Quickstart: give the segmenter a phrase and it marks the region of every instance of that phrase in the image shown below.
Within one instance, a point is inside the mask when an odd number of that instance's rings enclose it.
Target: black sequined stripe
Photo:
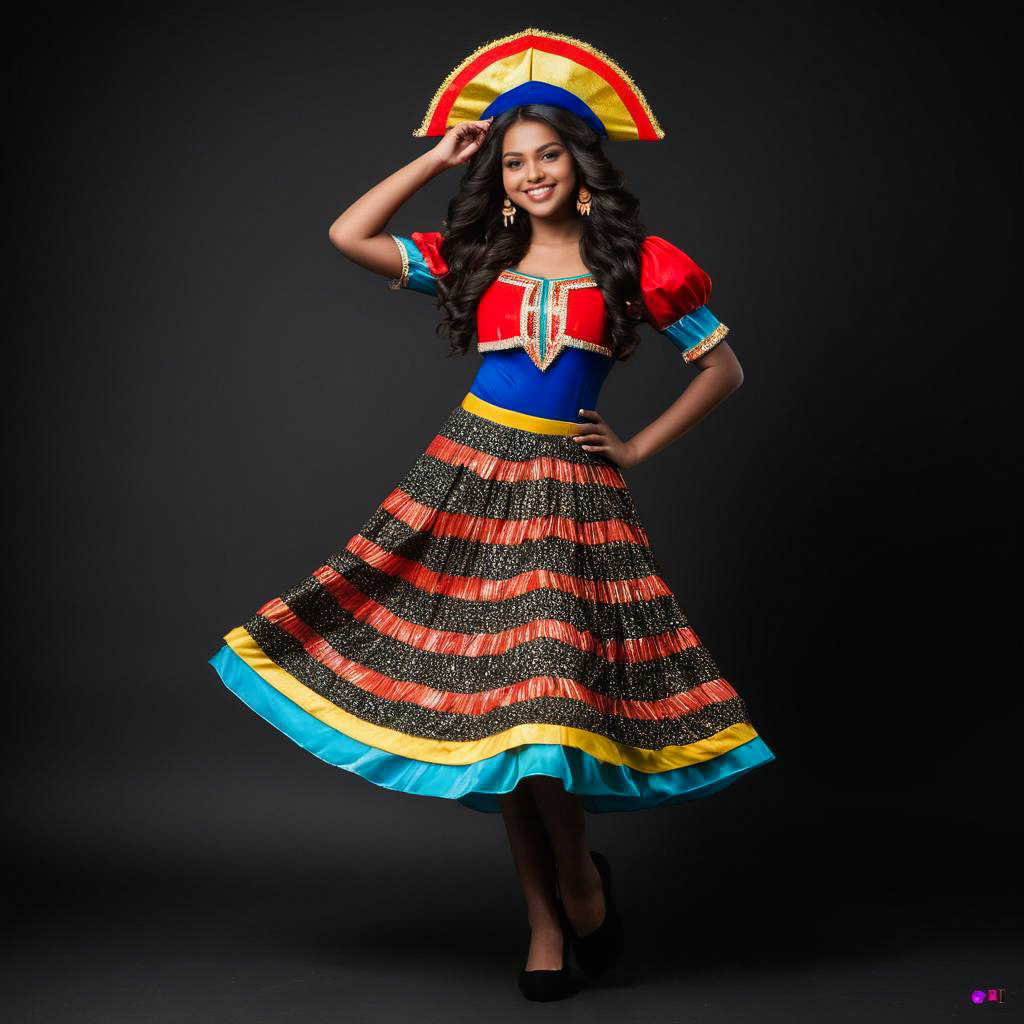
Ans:
[[[538,618],[553,618],[568,622],[580,630],[590,629],[598,636],[615,638],[651,636],[690,624],[672,595],[618,603],[594,602],[553,588],[543,587],[497,601],[475,600],[431,592],[366,564],[345,551],[327,559],[327,563],[358,589],[404,619],[436,629],[472,633],[493,633],[518,626]],[[309,578],[281,595],[289,606],[299,599],[302,591],[317,583]]]
[[[551,478],[504,481],[483,478],[463,467],[458,467],[428,455],[421,455],[396,488],[418,503],[434,508],[465,515],[518,520],[541,516],[564,516],[586,523],[618,518],[631,525],[639,525],[635,507],[628,490],[593,482],[565,482]]]
[[[580,465],[603,466],[615,465],[597,453],[586,451],[569,436],[536,433],[512,427],[486,419],[457,406],[437,434],[469,446],[485,454],[512,461],[524,461],[539,457],[554,457]]]
[[[501,653],[486,655],[462,654],[430,650],[402,640],[357,619],[322,588],[312,587],[288,607],[314,633],[326,640],[337,653],[390,676],[424,684],[455,693],[479,693],[536,675],[552,675],[573,679],[601,694],[628,699],[657,700],[720,678],[720,671],[705,646],[698,645],[639,661],[610,661],[580,647],[575,637],[537,636],[522,640]],[[476,634],[458,634],[471,641]]]
[[[474,576],[485,579],[506,580],[535,569],[609,582],[644,578],[660,574],[648,547],[628,540],[612,540],[597,544],[589,544],[561,537],[548,536],[533,540],[525,539],[516,544],[484,542],[452,535],[439,535],[415,529],[383,510],[377,510],[355,536],[365,538],[387,552],[421,564],[434,571],[454,576]]]
[[[618,743],[653,750],[696,742],[737,723],[749,722],[746,707],[739,696],[673,719],[631,719],[603,713],[584,701],[567,697],[542,697],[524,701],[479,715],[437,711],[412,703],[380,697],[344,679],[312,657],[291,635],[258,615],[245,624],[267,656],[322,697],[363,720],[409,735],[444,742],[462,742],[482,739],[523,723],[560,725],[584,729]]]

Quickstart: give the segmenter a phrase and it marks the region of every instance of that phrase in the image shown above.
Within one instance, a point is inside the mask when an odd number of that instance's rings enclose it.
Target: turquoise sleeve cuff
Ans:
[[[665,327],[662,331],[680,350],[685,361],[690,362],[702,356],[721,341],[729,331],[728,327],[720,322],[705,304]]]
[[[392,234],[391,236],[398,247],[402,262],[402,272],[399,278],[389,280],[389,287],[395,290],[405,288],[436,297],[437,293],[434,276],[429,269],[422,254],[412,239]]]

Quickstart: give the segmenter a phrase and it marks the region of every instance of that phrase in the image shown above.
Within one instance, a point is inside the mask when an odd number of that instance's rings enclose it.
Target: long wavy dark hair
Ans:
[[[440,251],[449,272],[437,281],[438,303],[445,315],[436,332],[446,331],[450,339],[449,355],[466,354],[476,327],[476,312],[480,297],[503,270],[518,265],[529,249],[532,231],[529,216],[520,208],[513,224],[506,228],[500,211],[506,194],[502,182],[502,141],[506,130],[515,123],[528,120],[546,123],[558,134],[574,161],[578,185],[585,185],[593,195],[589,216],[582,216],[581,258],[604,295],[615,358],[626,359],[639,343],[636,329],[644,310],[640,286],[640,247],[646,232],[638,218],[639,200],[624,187],[624,177],[603,152],[602,137],[580,118],[561,107],[532,103],[510,109],[496,116],[480,149],[468,161],[457,194],[450,200]]]

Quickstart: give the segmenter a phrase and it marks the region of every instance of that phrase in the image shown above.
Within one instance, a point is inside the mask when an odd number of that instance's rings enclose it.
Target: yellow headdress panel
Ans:
[[[618,140],[659,140],[665,135],[643,94],[628,75],[612,59],[586,42],[558,34],[531,28],[490,42],[475,50],[450,73],[435,94],[414,137],[441,136],[454,124],[468,120],[480,120],[525,103],[547,103],[567,109],[581,117],[599,134]]]

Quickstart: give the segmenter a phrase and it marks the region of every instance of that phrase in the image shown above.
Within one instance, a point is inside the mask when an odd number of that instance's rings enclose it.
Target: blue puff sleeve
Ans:
[[[436,281],[438,276],[442,276],[448,271],[440,256],[441,234],[436,232],[414,232],[411,238],[393,234],[391,236],[397,245],[402,262],[402,272],[399,278],[389,280],[389,287],[395,290],[405,288],[437,297]]]

